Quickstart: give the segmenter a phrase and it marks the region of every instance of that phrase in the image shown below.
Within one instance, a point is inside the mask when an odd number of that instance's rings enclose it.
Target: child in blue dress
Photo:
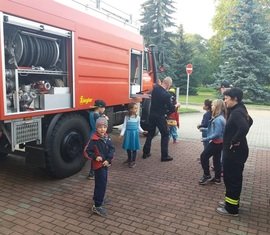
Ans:
[[[125,117],[122,129],[120,134],[120,138],[124,137],[122,147],[127,151],[128,157],[127,161],[124,162],[129,164],[127,165],[131,168],[135,167],[136,163],[135,164],[137,152],[140,148],[139,133],[143,133],[146,134],[147,132],[142,129],[140,125],[140,118],[137,114],[138,109],[138,105],[135,103],[130,103],[128,106],[128,113]]]

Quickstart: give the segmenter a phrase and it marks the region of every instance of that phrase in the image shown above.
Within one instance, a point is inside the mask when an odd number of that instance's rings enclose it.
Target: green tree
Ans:
[[[176,76],[174,83],[178,87],[180,87],[180,93],[186,93],[187,78],[186,69],[186,65],[190,63],[193,64],[193,72],[190,76],[190,94],[197,94],[196,88],[198,85],[205,84],[209,83],[209,77],[212,71],[211,68],[211,61],[209,60],[208,49],[208,41],[201,36],[197,34],[184,34],[184,30],[182,25],[180,25],[177,32],[175,39],[175,43],[176,47],[174,51],[174,58],[175,63],[172,68]]]
[[[141,34],[143,35],[146,46],[148,46],[151,44],[155,44],[157,47],[159,53],[158,54],[159,63],[164,66],[165,70],[165,75],[169,75],[173,77],[174,75],[171,69],[173,62],[172,52],[175,47],[173,41],[174,35],[172,30],[175,26],[174,19],[172,16],[175,12],[176,8],[174,6],[175,2],[172,0],[146,0],[142,5]]]
[[[175,49],[173,52],[174,63],[172,67],[172,69],[175,75],[174,78],[174,84],[176,87],[180,87],[180,93],[185,93],[187,81],[186,66],[189,63],[191,63],[192,53],[192,49],[191,49],[189,44],[185,41],[183,25],[179,25],[174,41],[175,43]]]
[[[259,102],[270,98],[268,94],[264,91],[263,86],[269,83],[270,66],[269,49],[269,42],[270,40],[266,22],[260,5],[254,0],[242,0],[237,2],[236,6],[233,9],[228,16],[228,22],[227,26],[230,33],[227,36],[224,41],[221,55],[224,61],[222,65],[220,65],[220,71],[214,76],[220,81],[225,79],[231,82],[235,86],[242,88],[246,94],[246,97],[253,101]]]
[[[190,82],[191,88],[202,84],[206,84],[209,79],[211,63],[209,59],[208,52],[209,48],[208,41],[201,36],[197,34],[187,34],[186,36],[185,34],[185,39],[189,46],[190,50],[191,58],[191,62],[193,65],[193,72],[191,76]]]
[[[211,71],[214,73],[218,71],[218,66],[224,62],[220,52],[221,52],[221,47],[222,49],[224,43],[224,39],[230,35],[231,31],[229,26],[231,24],[229,15],[233,10],[238,0],[216,0],[217,4],[215,14],[212,21],[212,27],[215,34],[209,41],[209,50],[208,52],[209,58],[211,62]],[[212,77],[209,82],[213,81],[213,75]]]

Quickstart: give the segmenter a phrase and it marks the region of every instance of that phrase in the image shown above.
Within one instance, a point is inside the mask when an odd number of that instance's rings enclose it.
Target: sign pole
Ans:
[[[187,85],[186,98],[186,108],[188,108],[188,103],[189,89],[189,73],[187,73]]]
[[[191,64],[187,64],[186,66],[187,80],[187,85],[186,100],[186,108],[188,107],[188,103],[189,89],[189,79],[190,75],[193,71],[193,65]]]

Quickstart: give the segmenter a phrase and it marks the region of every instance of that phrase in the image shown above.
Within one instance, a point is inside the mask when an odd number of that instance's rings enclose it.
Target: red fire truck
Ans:
[[[113,125],[118,125],[122,123],[127,104],[151,90],[156,78],[156,66],[154,54],[151,48],[144,50],[142,37],[138,33],[129,29],[129,24],[126,19],[122,26],[112,23],[113,18],[101,19],[98,15],[105,11],[99,7],[94,11],[98,14],[86,13],[52,0],[6,0],[1,2],[0,9],[0,103],[0,156],[5,157],[10,153],[19,153],[26,157],[26,161],[46,168],[51,175],[60,178],[69,176],[79,171],[85,162],[82,156],[83,147],[89,137],[88,111],[92,109],[95,99],[103,99],[107,105],[106,109],[111,129]],[[110,14],[115,18],[115,14]]]

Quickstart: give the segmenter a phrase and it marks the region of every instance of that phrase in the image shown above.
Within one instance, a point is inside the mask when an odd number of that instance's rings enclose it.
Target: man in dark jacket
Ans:
[[[224,182],[226,189],[225,199],[224,202],[219,202],[219,207],[216,211],[220,214],[225,215],[238,216],[238,210],[240,197],[242,186],[243,175],[244,165],[248,157],[249,150],[246,138],[246,136],[253,122],[252,118],[248,114],[247,110],[244,104],[242,103],[243,93],[239,88],[232,88],[225,91],[224,94],[224,100],[227,107],[229,111],[229,116],[228,116],[223,139],[223,162],[224,178]]]
[[[175,108],[179,106],[179,102],[174,106],[171,102],[171,96],[168,91],[172,84],[172,80],[170,77],[166,77],[163,81],[161,85],[156,85],[153,90],[151,96],[151,105],[149,119],[149,124],[148,133],[143,149],[143,157],[144,159],[150,156],[151,144],[152,140],[155,135],[156,127],[158,128],[161,134],[161,162],[170,161],[174,159],[168,155],[168,150],[169,134],[166,117],[170,113],[174,112]]]

